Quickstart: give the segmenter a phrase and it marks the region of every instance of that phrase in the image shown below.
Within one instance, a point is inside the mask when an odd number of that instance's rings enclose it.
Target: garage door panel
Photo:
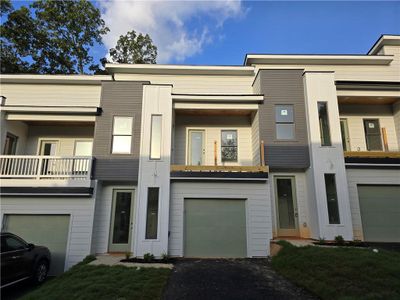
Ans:
[[[64,270],[69,228],[70,219],[69,215],[6,215],[6,220],[4,229],[21,237],[28,242],[34,244],[48,247],[51,253],[52,262],[50,270],[50,275],[56,275],[61,274]]]
[[[192,257],[245,257],[247,253],[246,248],[246,231],[245,200],[210,199],[185,199],[185,256]]]
[[[400,186],[358,186],[358,190],[360,205],[360,210],[364,236],[364,240],[374,242],[400,242]]]

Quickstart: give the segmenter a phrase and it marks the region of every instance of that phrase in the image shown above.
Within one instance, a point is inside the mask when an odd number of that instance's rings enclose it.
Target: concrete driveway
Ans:
[[[176,262],[175,267],[169,280],[164,296],[165,300],[189,299],[193,300],[198,299],[230,299],[278,299],[282,300],[287,299],[317,299],[305,290],[295,286],[272,270],[269,259],[237,259],[235,260],[211,259],[206,260],[180,260]]]

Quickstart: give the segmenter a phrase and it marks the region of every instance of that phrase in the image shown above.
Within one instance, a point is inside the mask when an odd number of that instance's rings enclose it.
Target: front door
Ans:
[[[382,151],[382,143],[380,127],[378,119],[365,119],[364,122],[364,127],[366,139],[366,144],[368,152],[369,151]]]
[[[133,224],[133,216],[134,190],[114,190],[113,195],[112,211],[111,220],[111,225],[109,243],[109,252],[125,252],[130,251],[131,247],[131,235]]]
[[[189,133],[189,165],[195,166],[204,164],[204,155],[205,151],[204,146],[204,131],[200,130],[190,130]]]
[[[278,236],[299,236],[298,223],[298,213],[294,189],[294,183],[295,181],[293,177],[275,177],[275,189],[277,209]]]

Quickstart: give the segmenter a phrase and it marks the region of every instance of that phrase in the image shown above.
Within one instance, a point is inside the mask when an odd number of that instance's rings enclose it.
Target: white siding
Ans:
[[[173,85],[172,93],[178,93],[219,94],[249,94],[253,93],[252,86],[251,87],[254,76],[230,76],[196,75],[166,75],[144,74],[115,74],[115,79],[118,80],[149,81],[153,84],[169,84]]]
[[[367,80],[374,81],[378,80],[383,81],[400,81],[400,46],[389,50],[392,53],[384,53],[390,55],[394,54],[395,56],[391,64],[389,65],[318,65],[290,64],[262,64],[256,65],[257,70],[263,68],[268,69],[280,68],[292,69],[304,69],[307,71],[320,72],[331,71],[335,72],[335,80],[350,80],[355,81],[360,80]]]
[[[91,243],[93,223],[94,205],[94,195],[93,198],[71,197],[2,197],[1,202],[1,223],[5,214],[66,214],[70,215],[70,228],[66,254],[66,269],[68,269],[91,253]]]
[[[101,85],[51,84],[1,84],[1,92],[6,98],[6,105],[17,105],[40,106],[100,106],[100,101]]]
[[[380,124],[380,129],[385,128],[387,133],[389,151],[399,151],[398,138],[396,132],[395,120],[391,105],[362,105],[364,106],[356,105],[340,105],[340,118],[347,118],[350,140],[350,145],[351,151],[367,151],[363,119],[378,119]],[[382,147],[383,145],[383,139],[382,141]]]
[[[274,236],[277,236],[277,232],[278,226],[276,217],[278,213],[276,205],[276,199],[275,190],[274,177],[279,176],[283,176],[294,177],[295,183],[295,188],[297,204],[298,212],[298,225],[300,237],[305,238],[310,238],[309,220],[308,195],[306,177],[306,173],[270,173],[269,175],[271,186],[271,192],[272,208],[273,230]]]
[[[104,184],[99,184],[96,201],[94,216],[94,221],[92,243],[92,253],[108,253],[109,238],[111,225],[111,212],[112,206],[113,190],[118,189],[134,189],[134,197],[133,201],[135,201],[135,193],[137,188],[136,186],[119,184],[121,185],[102,183]],[[131,223],[135,224],[134,219]]]
[[[315,72],[303,74],[304,80],[306,104],[306,115],[308,132],[310,147],[310,155],[311,167],[308,179],[314,181],[310,184],[314,190],[309,192],[315,194],[318,222],[318,228],[312,228],[313,239],[321,237],[332,241],[336,235],[341,235],[347,240],[353,240],[350,208],[342,144],[341,140],[339,110],[337,104],[336,89],[334,83],[334,77],[332,73],[324,73]],[[340,224],[330,224],[329,221],[324,174],[328,173],[335,174],[337,192],[337,196],[340,219]],[[319,128],[319,124],[318,101],[327,101],[327,107],[331,142],[331,146],[322,147]],[[312,224],[316,225],[314,219]],[[313,206],[311,202],[309,207]]]
[[[271,203],[269,187],[268,183],[264,183],[210,182],[172,182],[171,187],[170,223],[169,228],[170,232],[168,253],[172,256],[184,256],[183,247],[184,209],[184,198],[207,198],[246,199],[247,244],[247,251],[248,257],[266,256],[269,255],[269,243],[272,238],[272,226]]]
[[[58,140],[57,156],[73,156],[74,154],[75,144],[76,140],[93,140],[94,126],[29,126],[28,133],[27,145],[24,154],[29,155],[38,155],[39,147],[41,140]]]
[[[363,240],[363,234],[361,218],[357,185],[360,184],[370,184],[374,185],[381,184],[393,184],[400,185],[400,170],[396,170],[362,169],[347,169],[347,176],[349,192],[350,204],[353,227],[354,239]]]
[[[253,165],[253,154],[252,127],[248,116],[192,116],[176,115],[175,122],[174,163],[176,164],[185,165],[187,160],[188,143],[187,139],[188,129],[205,130],[205,165],[214,165],[214,142],[217,141],[217,153],[218,165],[241,165],[248,166]],[[238,162],[221,162],[221,130],[231,130],[237,130],[238,138]]]

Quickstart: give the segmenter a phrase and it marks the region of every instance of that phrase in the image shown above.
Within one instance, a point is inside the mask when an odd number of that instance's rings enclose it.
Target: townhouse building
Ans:
[[[377,242],[400,242],[400,36],[382,35],[366,55],[287,55],[247,54],[243,66],[215,66],[106,64],[109,75],[1,75],[1,151],[0,162],[2,230],[13,232],[32,242],[47,245],[53,254],[52,274],[59,274],[92,253],[131,252],[140,258],[146,253],[182,257],[264,257],[269,255],[270,240],[288,237],[331,240],[340,234],[344,239]]]

